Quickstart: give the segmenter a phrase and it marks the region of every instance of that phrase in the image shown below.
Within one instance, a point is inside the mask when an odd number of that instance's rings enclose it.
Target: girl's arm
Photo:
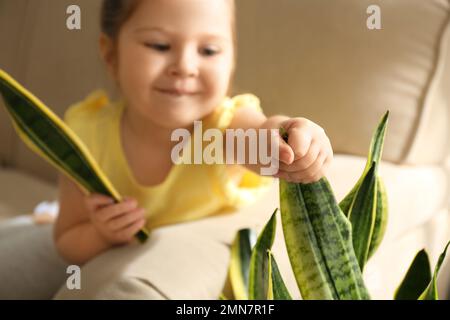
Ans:
[[[244,107],[246,106],[240,108],[236,111],[228,129],[241,129],[245,130],[250,129],[277,129],[281,127],[284,121],[291,119],[287,116],[281,115],[272,116],[268,118],[262,113],[251,107]],[[248,169],[256,173],[260,174],[261,165],[258,157],[258,163],[257,165],[246,163],[244,166]],[[279,143],[281,144],[280,149],[284,146],[288,155],[293,158],[293,153],[292,155],[289,148],[280,138]],[[249,160],[249,143],[246,141],[245,159]],[[280,161],[292,162],[293,161],[285,156]],[[224,138],[224,147],[226,152],[226,141]],[[270,144],[270,139],[265,140]],[[258,147],[260,142],[258,140]]]
[[[89,219],[88,210],[85,206],[84,195],[77,185],[65,176],[59,175],[59,205],[60,207],[54,230],[54,238],[57,249],[59,253],[67,262],[79,265],[81,265],[100,253],[112,247],[97,231]]]
[[[54,230],[54,237],[57,249],[61,256],[70,263],[81,265],[103,252],[114,246],[127,244],[135,240],[133,235],[145,225],[144,209],[137,207],[137,202],[130,197],[117,204],[109,197],[98,194],[84,195],[77,185],[61,174],[59,178],[59,201],[60,209]]]
[[[246,130],[251,128],[258,129],[278,129],[282,127],[287,131],[289,139],[287,143],[280,137],[278,137],[279,153],[279,172],[273,176],[293,182],[311,183],[316,181],[325,176],[333,157],[333,151],[330,141],[321,127],[306,118],[292,118],[282,115],[276,115],[268,118],[264,115],[250,107],[242,107],[236,111],[229,128],[232,129],[242,129]],[[259,174],[262,166],[259,163],[255,165],[245,163],[245,167]],[[248,154],[250,148],[246,142],[245,159],[249,159]],[[270,150],[270,138],[265,140]],[[258,140],[258,150],[261,142]],[[224,145],[226,149],[226,141]]]
[[[240,107],[236,112],[233,118],[229,127],[231,129],[236,129],[240,128],[245,130],[251,128],[257,128],[255,129],[264,128],[268,129],[273,128],[275,129],[281,127],[283,122],[291,118],[284,115],[278,115],[272,116],[268,118],[262,113],[257,111],[251,107]]]

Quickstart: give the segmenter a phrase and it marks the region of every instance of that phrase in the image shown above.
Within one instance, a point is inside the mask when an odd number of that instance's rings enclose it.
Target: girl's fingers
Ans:
[[[307,170],[316,160],[318,156],[321,151],[321,145],[318,143],[313,141],[306,155],[301,158],[296,160],[291,164],[290,165],[280,164],[280,169],[287,172],[292,172],[292,173],[300,171]]]
[[[332,157],[326,155],[326,153],[320,153],[320,154],[314,163],[310,167],[305,170],[294,172],[290,172],[279,169],[278,173],[273,176],[285,180],[289,182],[304,183],[309,183],[314,182],[320,180],[320,178],[324,176],[332,160]]]
[[[322,168],[327,157],[326,153],[324,153],[320,152],[313,164],[306,169],[293,173],[290,174],[291,178],[297,181],[301,181],[304,183],[310,183],[319,180],[322,175]]]
[[[279,170],[277,174],[273,176],[276,177],[277,177],[277,178],[285,180],[289,182],[293,182],[288,172],[282,171]]]
[[[112,204],[114,203],[114,199],[105,195],[97,193],[96,193],[85,196],[85,198],[84,198],[86,205],[90,210],[95,211],[97,208]]]
[[[124,213],[132,210],[136,208],[137,206],[137,201],[133,199],[128,199],[128,200],[103,208],[95,212],[94,213],[94,217],[98,219],[99,221],[104,222],[108,221]]]
[[[310,147],[312,143],[312,137],[311,132],[306,129],[308,128],[298,128],[294,127],[288,131],[289,134],[288,143],[294,151],[294,160],[296,160],[305,157],[309,151]]]
[[[283,138],[278,134],[278,145],[277,143],[278,151],[278,155],[279,165],[284,164],[291,164],[294,160],[294,153],[290,145],[286,142],[285,142]],[[272,154],[273,154],[274,150],[271,150]]]
[[[121,202],[130,201],[136,200],[132,197],[128,196],[124,196]]]
[[[117,231],[126,227],[143,218],[145,213],[145,211],[143,208],[139,208],[132,211],[123,214],[117,217],[112,219],[107,222],[108,228],[113,231]]]
[[[146,220],[143,218],[132,223],[131,225],[127,226],[118,232],[118,235],[121,239],[126,240],[133,240],[133,236],[142,228],[144,227]]]
[[[294,161],[292,164],[288,165],[282,163],[281,162],[279,166],[280,170],[292,173],[295,172],[301,171],[306,169],[313,164],[317,157],[320,151],[320,147],[317,143],[313,143],[310,148],[307,154],[303,157]]]

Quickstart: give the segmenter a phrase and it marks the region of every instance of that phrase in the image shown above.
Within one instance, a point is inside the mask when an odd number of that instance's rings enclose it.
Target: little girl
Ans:
[[[159,226],[208,217],[256,200],[259,194],[272,182],[272,178],[259,176],[261,164],[230,165],[224,164],[174,165],[170,154],[176,142],[170,138],[175,129],[183,128],[193,132],[194,121],[201,120],[204,128],[235,129],[277,129],[283,127],[289,135],[288,144],[279,137],[279,172],[273,176],[295,182],[310,183],[324,176],[333,156],[331,145],[323,129],[305,118],[291,118],[279,115],[266,118],[260,108],[258,98],[250,94],[228,97],[236,59],[236,36],[233,0],[104,0],[101,15],[102,32],[99,41],[102,57],[121,94],[121,100],[111,104],[103,91],[96,91],[84,101],[69,108],[64,119],[89,148],[102,169],[126,200],[116,204],[107,196],[96,194],[85,196],[75,184],[64,176],[60,177],[60,210],[55,229],[55,242],[60,255],[68,262],[80,265],[112,247],[132,243],[136,232],[145,226],[150,230]]]

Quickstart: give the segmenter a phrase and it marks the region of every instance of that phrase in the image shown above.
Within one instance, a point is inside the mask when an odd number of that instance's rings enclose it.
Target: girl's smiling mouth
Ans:
[[[168,88],[169,89],[161,88],[155,88],[156,91],[163,94],[177,97],[186,96],[193,96],[199,94],[199,92],[183,90]]]

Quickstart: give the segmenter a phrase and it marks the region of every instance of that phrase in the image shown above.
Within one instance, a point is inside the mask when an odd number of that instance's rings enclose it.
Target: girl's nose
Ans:
[[[188,50],[185,50],[179,54],[175,59],[169,68],[169,75],[176,77],[196,77],[198,74],[198,61],[196,55]]]

